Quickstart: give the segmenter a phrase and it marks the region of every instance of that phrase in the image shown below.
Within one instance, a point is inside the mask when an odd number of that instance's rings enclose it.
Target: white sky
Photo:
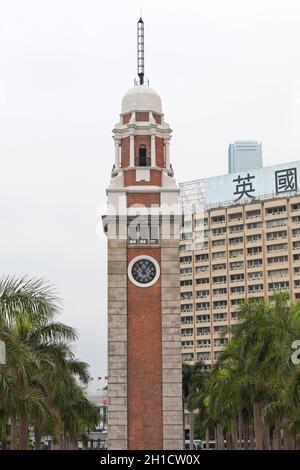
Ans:
[[[0,148],[1,170],[0,197],[1,216],[0,231],[0,274],[25,274],[47,278],[59,290],[64,302],[63,321],[76,327],[81,332],[77,350],[81,358],[91,364],[92,374],[96,377],[106,374],[106,241],[96,236],[97,207],[105,202],[105,192],[114,158],[114,152],[111,130],[118,119],[122,96],[132,86],[136,71],[136,23],[142,6],[146,38],[146,74],[162,98],[165,115],[174,132],[171,150],[172,165],[179,181],[226,173],[228,143],[234,139],[257,139],[263,142],[264,165],[300,159],[300,5],[298,0],[217,0],[153,1],[117,0],[110,2],[91,0],[0,0]]]

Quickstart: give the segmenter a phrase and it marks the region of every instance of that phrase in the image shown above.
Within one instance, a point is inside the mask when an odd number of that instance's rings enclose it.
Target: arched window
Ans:
[[[147,155],[146,146],[144,145],[140,145],[138,151],[138,166],[147,166]]]

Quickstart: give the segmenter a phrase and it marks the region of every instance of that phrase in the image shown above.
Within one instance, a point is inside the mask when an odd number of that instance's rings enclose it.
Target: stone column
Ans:
[[[170,140],[171,139],[167,138],[165,140],[165,164],[167,169],[170,168]]]
[[[126,240],[108,239],[108,450],[127,450],[127,272],[126,249]]]
[[[135,166],[134,161],[134,136],[132,133],[130,136],[130,167],[134,167]]]
[[[117,170],[119,167],[119,143],[120,143],[119,139],[116,138],[115,141],[115,166]]]
[[[180,327],[181,323],[180,304],[180,291],[179,240],[174,239],[174,225],[171,226],[171,239],[161,239],[161,263],[162,303],[162,349],[163,371],[163,422],[164,450],[169,450],[182,449],[183,445],[183,423],[182,400],[182,373],[181,350],[181,336]]]
[[[156,151],[155,138],[155,134],[152,134],[151,137],[151,167],[156,166]]]

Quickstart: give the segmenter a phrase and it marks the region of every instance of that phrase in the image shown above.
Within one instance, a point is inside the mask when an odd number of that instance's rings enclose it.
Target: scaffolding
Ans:
[[[179,183],[180,193],[179,197],[180,203],[184,213],[198,213],[203,211],[205,204],[205,181],[206,180],[202,179],[195,180]]]

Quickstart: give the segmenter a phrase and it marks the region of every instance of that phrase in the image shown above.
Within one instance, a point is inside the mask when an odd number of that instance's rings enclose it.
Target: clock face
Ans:
[[[149,287],[154,284],[157,280],[159,276],[160,272],[159,265],[155,259],[149,256],[139,256],[135,258],[129,263],[128,270],[128,275],[132,283],[140,287]]]
[[[156,275],[156,268],[154,264],[151,260],[147,259],[140,259],[134,263],[131,271],[133,279],[137,282],[143,284],[147,284],[151,282],[152,282]]]

